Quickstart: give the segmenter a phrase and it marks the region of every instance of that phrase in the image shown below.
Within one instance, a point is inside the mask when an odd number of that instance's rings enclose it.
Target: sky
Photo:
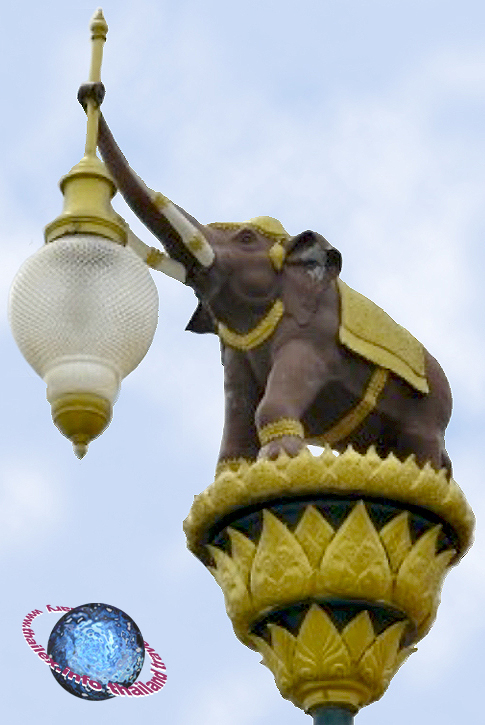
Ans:
[[[343,253],[342,279],[372,299],[421,340],[446,371],[454,393],[454,412],[446,438],[456,477],[478,519],[475,546],[445,580],[437,622],[379,701],[358,713],[356,725],[477,722],[482,706],[485,584],[485,550],[482,446],[485,406],[483,244],[484,228],[485,6],[477,0],[278,0],[248,0],[243,4],[219,0],[120,0],[102,5],[109,29],[101,75],[106,86],[104,114],[131,165],[149,186],[162,192],[202,222],[241,221],[261,214],[277,217],[292,235],[309,228],[321,233]],[[156,273],[160,299],[159,325],[153,344],[140,366],[124,380],[111,425],[80,462],[52,423],[43,383],[18,352],[8,326],[7,301],[11,281],[23,261],[43,245],[43,227],[59,214],[63,204],[57,180],[82,158],[86,118],[76,99],[78,85],[87,79],[90,53],[88,27],[95,8],[79,2],[24,2],[20,8],[4,1],[0,72],[3,91],[0,142],[0,316],[3,431],[0,440],[0,566],[3,655],[0,667],[2,722],[39,724],[129,722],[215,725],[303,724],[312,720],[281,697],[259,657],[236,640],[225,612],[222,593],[208,572],[186,549],[182,526],[194,497],[213,480],[223,416],[222,373],[217,338],[183,332],[196,304],[191,289]],[[127,611],[167,665],[168,680],[163,692],[150,697],[86,703],[64,692],[21,637],[21,621],[28,612],[48,605],[72,606],[101,601]],[[113,204],[147,245],[156,243],[118,197]],[[57,615],[45,613],[36,626],[37,641],[45,645]]]

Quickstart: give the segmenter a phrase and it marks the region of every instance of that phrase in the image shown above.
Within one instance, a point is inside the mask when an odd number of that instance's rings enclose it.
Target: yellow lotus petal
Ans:
[[[420,497],[423,493],[430,501],[436,501],[439,506],[440,500],[436,497],[439,495],[443,496],[443,490],[446,490],[448,483],[447,472],[443,469],[437,471],[427,462],[421,470],[419,476],[414,480],[413,488],[420,493]]]
[[[263,527],[256,554],[253,561],[250,579],[251,587],[251,595],[255,606],[259,611],[269,606],[274,607],[281,603],[303,599],[309,595],[312,589],[313,581],[313,571],[301,546],[294,536],[281,521],[268,510],[263,510]]]
[[[327,591],[339,595],[372,600],[389,600],[392,587],[392,579],[387,556],[378,534],[369,517],[363,502],[359,501],[340,527],[325,551],[317,577],[317,591]]]
[[[301,491],[308,489],[312,489],[316,486],[325,486],[327,482],[332,480],[332,475],[326,466],[322,466],[322,462],[319,457],[313,456],[307,449],[303,449],[298,456],[290,459],[287,466],[286,471],[291,488]]]
[[[256,546],[249,538],[239,531],[231,527],[227,527],[227,532],[230,538],[231,544],[231,557],[234,562],[245,585],[249,588],[249,579],[252,562],[256,552]]]
[[[243,473],[243,487],[247,495],[249,491],[255,500],[261,500],[266,494],[273,495],[278,488],[284,489],[286,481],[286,476],[282,473],[281,469],[276,466],[274,462],[264,459],[257,461]]]
[[[354,491],[366,491],[368,482],[376,468],[382,463],[382,459],[378,456],[373,447],[367,451],[366,455],[359,455],[350,445],[344,452],[336,458],[333,471],[336,478],[341,482],[342,480],[349,481]]]
[[[308,505],[305,510],[295,530],[294,534],[296,538],[302,546],[311,566],[316,567],[320,562],[324,551],[334,534],[333,528],[317,509],[312,505]]]
[[[284,451],[280,451],[276,459],[272,462],[278,470],[282,472],[283,475],[285,475],[287,465],[289,464],[290,456]]]
[[[429,463],[425,464],[416,480],[410,494],[419,499],[419,505],[436,512],[442,517],[443,503],[446,493],[449,489],[449,484],[444,469],[438,472],[433,469]]]
[[[329,468],[333,468],[338,457],[329,445],[325,443],[322,453],[316,457],[319,463],[322,467]]]
[[[215,476],[215,481],[220,476],[228,472],[232,472],[236,475],[241,474],[245,469],[246,471],[251,463],[249,460],[239,457],[241,458],[227,459],[223,460],[218,463],[216,467]]]
[[[299,674],[300,678],[310,680],[320,680],[344,678],[349,676],[351,669],[351,662],[349,654],[341,636],[333,624],[329,616],[317,605],[313,604],[309,610],[301,626],[296,641],[293,663],[293,670]]]
[[[455,550],[446,550],[436,555],[437,540],[441,530],[441,525],[436,525],[420,536],[404,560],[397,575],[394,591],[394,602],[413,619],[418,626],[426,620],[439,604],[441,584],[449,564],[455,553]]]
[[[387,687],[393,675],[402,662],[402,658],[398,656],[400,642],[407,624],[406,620],[392,625],[379,635],[371,646],[364,654],[359,664],[358,669],[364,681],[372,687],[375,699],[381,696]]]
[[[223,591],[225,599],[227,613],[230,618],[236,618],[246,611],[251,609],[251,603],[249,593],[236,565],[231,558],[226,553],[214,546],[207,546],[216,563],[216,567],[209,567],[219,585]]]
[[[262,664],[270,669],[275,679],[275,682],[282,696],[288,698],[294,684],[294,676],[291,667],[292,654],[289,660],[281,657],[263,638],[253,637],[253,642],[256,646],[263,656]],[[287,633],[291,638],[292,636],[288,631]],[[295,644],[293,637],[293,649]]]
[[[271,645],[262,638],[252,635],[250,637],[251,644],[263,655],[262,664],[272,671],[276,684],[283,697],[285,697],[292,683],[291,673],[287,666],[286,662],[278,657]]]
[[[392,572],[397,572],[403,560],[411,548],[412,544],[409,527],[409,511],[404,511],[396,516],[383,527],[380,531],[380,537],[385,547],[389,560]]]
[[[411,490],[416,487],[416,481],[419,476],[421,470],[416,461],[415,455],[411,454],[408,458],[403,461],[397,461],[398,465],[396,466],[396,459],[393,460],[393,465],[397,474],[395,479],[397,485],[401,491],[406,492]]]
[[[407,660],[411,655],[417,651],[417,648],[413,646],[409,646],[401,649],[397,652],[394,668],[392,675],[393,676],[398,670]]]
[[[224,507],[231,508],[238,500],[240,496],[244,496],[244,486],[242,476],[232,470],[226,469],[217,477],[217,485],[212,484],[206,488],[198,498],[198,505],[212,510],[217,513]],[[208,517],[206,513],[206,522]]]
[[[293,665],[294,654],[296,643],[296,638],[285,628],[275,624],[269,624],[268,628],[271,634],[271,646],[278,661],[276,664],[277,669],[272,670],[279,688],[282,693],[288,691],[294,678]]]
[[[375,638],[375,633],[368,611],[361,612],[349,622],[343,630],[341,635],[348,649],[352,659],[355,662],[359,660],[363,653],[371,644]]]
[[[403,488],[400,481],[401,471],[403,464],[395,455],[391,453],[385,459],[381,460],[380,465],[376,467],[372,474],[371,478],[372,486],[380,490],[386,491],[389,498],[393,498],[397,500],[406,500],[406,492]],[[406,460],[407,466],[407,473],[411,481],[411,472],[414,468],[416,478],[420,471],[413,458]]]
[[[460,539],[460,556],[464,555],[473,542],[473,536],[475,525],[475,517],[466,500],[462,491],[456,482],[451,478],[447,483],[446,494],[441,503],[439,511],[441,518],[449,522],[453,527]]]

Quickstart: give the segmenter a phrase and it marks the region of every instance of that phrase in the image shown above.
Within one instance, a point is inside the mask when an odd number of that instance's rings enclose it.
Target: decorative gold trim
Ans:
[[[276,421],[269,423],[258,430],[258,436],[262,446],[263,446],[275,439],[285,436],[296,436],[304,439],[304,429],[299,420],[287,418],[283,418]]]
[[[209,226],[208,227],[221,230],[223,231],[236,230],[245,226],[245,223],[233,222],[213,222],[206,225]]]
[[[356,406],[330,429],[316,438],[311,439],[317,443],[331,445],[348,437],[364,420],[375,407],[379,396],[387,383],[389,375],[389,370],[379,367],[374,370],[372,375],[362,398]]]
[[[160,192],[153,192],[152,200],[159,211],[161,211],[165,208],[172,203],[167,197]]]
[[[268,253],[271,261],[276,271],[280,271],[282,269],[286,255],[286,250],[282,243],[278,241],[273,244],[270,249]]]
[[[207,244],[207,242],[204,237],[199,233],[195,233],[186,243],[186,245],[193,254],[196,255],[202,252]]]
[[[218,334],[222,342],[228,346],[242,351],[246,351],[254,348],[260,345],[264,342],[271,336],[278,325],[283,315],[284,311],[283,301],[277,299],[268,312],[257,325],[253,329],[246,333],[238,333],[231,330],[221,322],[218,323]]]
[[[356,711],[381,697],[387,688],[392,677],[414,649],[410,647],[400,648],[401,639],[407,625],[406,621],[394,623],[378,635],[374,631],[369,614],[365,610],[360,613],[339,633],[327,613],[314,604],[307,613],[296,636],[276,624],[270,624],[271,644],[259,637],[251,636],[252,644],[263,656],[263,664],[272,671],[277,686],[282,696],[307,712],[315,707],[329,703],[344,706]]]
[[[152,268],[156,268],[162,261],[169,259],[168,255],[154,247],[150,247],[146,255],[145,261],[148,266]]]
[[[252,463],[254,459],[247,459],[243,457],[234,458],[220,459],[217,464],[215,474],[215,478],[222,474],[226,471],[237,471],[243,463],[249,464]]]
[[[283,226],[280,221],[272,217],[264,216],[259,216],[243,222],[214,222],[207,225],[208,227],[227,231],[240,229],[248,226],[256,229],[259,233],[268,238],[278,241],[284,241],[289,240],[290,236]]]

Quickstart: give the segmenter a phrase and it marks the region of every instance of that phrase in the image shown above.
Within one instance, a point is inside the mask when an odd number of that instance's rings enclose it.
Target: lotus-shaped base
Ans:
[[[282,695],[307,712],[326,704],[342,706],[354,711],[381,697],[394,673],[409,655],[415,643],[427,633],[436,616],[443,579],[448,569],[470,546],[474,519],[459,487],[442,472],[417,467],[413,457],[402,463],[392,455],[383,460],[371,450],[363,456],[350,449],[336,458],[329,449],[317,458],[305,451],[293,459],[281,457],[275,462],[240,463],[219,472],[213,484],[195,500],[185,526],[189,547],[209,567],[224,592],[226,608],[237,636],[247,645],[261,652]]]

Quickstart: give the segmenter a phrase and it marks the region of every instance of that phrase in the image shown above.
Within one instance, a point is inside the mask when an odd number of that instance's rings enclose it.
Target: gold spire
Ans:
[[[122,244],[126,244],[126,232],[124,220],[111,208],[111,199],[116,192],[116,186],[105,166],[96,155],[99,117],[99,107],[94,100],[90,99],[87,104],[87,125],[85,155],[60,181],[60,187],[64,197],[64,206],[61,215],[45,227],[45,242],[51,242],[64,235],[80,233],[97,234]],[[98,9],[92,19],[90,27],[91,33],[92,49],[89,82],[97,82],[101,81],[101,68],[103,48],[108,28],[101,9]]]

